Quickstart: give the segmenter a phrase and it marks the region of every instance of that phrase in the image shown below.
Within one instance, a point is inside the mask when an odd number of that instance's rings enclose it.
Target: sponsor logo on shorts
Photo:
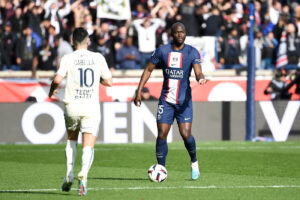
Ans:
[[[161,119],[161,115],[159,113],[157,116],[158,121],[159,120]]]

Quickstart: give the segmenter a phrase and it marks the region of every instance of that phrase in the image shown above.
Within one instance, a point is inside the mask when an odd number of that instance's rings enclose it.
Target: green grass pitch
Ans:
[[[189,157],[182,142],[169,144],[169,152],[166,167],[168,171],[168,177],[165,183],[156,183],[150,182],[147,176],[147,171],[150,166],[155,163],[155,143],[114,145],[96,144],[94,162],[89,174],[88,185],[88,193],[86,197],[78,197],[76,192],[77,182],[75,182],[72,189],[69,193],[61,192],[60,188],[65,174],[65,165],[64,144],[52,145],[0,145],[0,200],[26,199],[30,200],[73,199],[138,199],[142,200],[153,199],[196,199],[213,200],[222,199],[235,200],[240,199],[259,200],[266,199],[275,200],[280,199],[285,200],[300,199],[300,141],[290,141],[285,143],[241,142],[197,142],[197,156],[199,160],[201,175],[198,181],[190,181],[190,164]],[[79,172],[81,160],[81,146],[79,144],[75,169],[75,173]]]

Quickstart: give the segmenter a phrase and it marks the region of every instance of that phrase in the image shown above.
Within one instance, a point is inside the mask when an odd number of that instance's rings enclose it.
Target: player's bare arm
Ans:
[[[207,80],[202,72],[202,69],[200,64],[193,64],[193,67],[196,79],[200,85],[203,85],[207,83],[208,82],[208,78]]]
[[[56,90],[59,85],[63,79],[64,77],[58,74],[54,77],[54,78],[51,84],[50,90],[48,96],[51,98],[54,93],[57,93],[57,90]]]
[[[112,85],[112,78],[106,79],[102,79],[101,77],[100,82],[101,84],[105,86],[111,87]]]
[[[152,72],[155,67],[155,65],[154,64],[150,62],[146,68],[145,69],[141,77],[141,80],[140,80],[138,88],[136,94],[134,101],[134,103],[136,106],[140,106],[141,104],[141,93],[142,89],[148,80]]]

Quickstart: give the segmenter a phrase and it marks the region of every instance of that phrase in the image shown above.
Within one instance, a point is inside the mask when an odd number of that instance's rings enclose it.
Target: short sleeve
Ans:
[[[151,56],[150,61],[151,62],[155,65],[156,65],[160,62],[161,58],[161,48],[159,48],[155,50]]]
[[[201,58],[198,50],[194,48],[193,47],[192,56],[192,64],[201,64]]]
[[[104,57],[99,53],[98,55],[99,55],[101,62],[101,78],[106,79],[112,78],[112,75],[109,69],[106,61]]]
[[[64,77],[66,76],[68,67],[67,60],[67,56],[63,56],[60,62],[60,65],[58,70],[57,73],[58,74]]]

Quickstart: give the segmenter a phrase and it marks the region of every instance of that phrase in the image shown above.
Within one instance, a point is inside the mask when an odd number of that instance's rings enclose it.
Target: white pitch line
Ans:
[[[87,189],[91,191],[108,190],[160,190],[179,189],[259,189],[272,188],[276,189],[285,188],[300,188],[300,185],[268,185],[264,186],[260,185],[256,186],[255,185],[243,186],[216,186],[213,185],[209,186],[180,186],[152,187],[127,187],[107,188],[89,188]],[[17,192],[15,193],[22,192],[38,192],[57,191],[61,191],[61,189],[21,189],[19,190],[0,190],[0,193],[11,192]],[[73,188],[72,190],[78,190]]]
[[[201,147],[196,147],[198,151],[199,150],[258,150],[279,148],[286,149],[300,149],[300,146],[296,145],[292,145],[294,146],[231,146],[233,147],[225,146],[221,146]],[[64,150],[62,149],[27,149],[29,150],[21,149],[0,149],[0,153],[10,152],[27,152],[25,153],[32,152],[60,152]],[[137,150],[135,148],[125,147],[113,147],[105,148],[97,147],[96,146],[95,151],[124,151],[124,150],[129,151],[133,151]],[[184,146],[180,147],[169,147],[169,150],[185,150]]]
[[[291,149],[300,149],[300,146],[275,146],[277,147],[271,146],[239,146],[225,147],[219,146],[213,146],[211,147],[196,147],[197,150],[255,150],[272,149],[276,148]],[[186,148],[182,147],[169,147],[169,149],[174,150],[183,150]]]

